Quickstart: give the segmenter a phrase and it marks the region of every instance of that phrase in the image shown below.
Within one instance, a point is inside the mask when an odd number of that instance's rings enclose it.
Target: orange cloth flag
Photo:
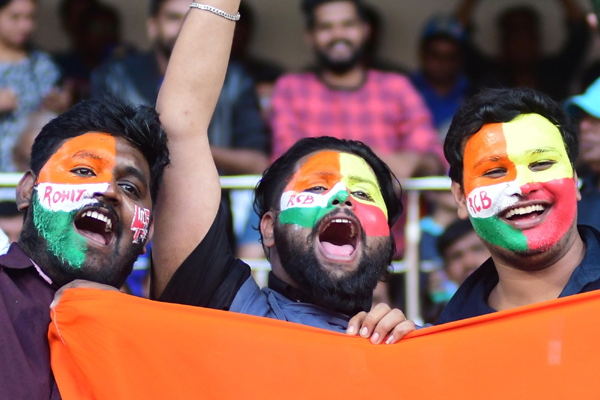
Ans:
[[[71,289],[66,291],[59,305],[54,311],[49,333],[53,369],[63,399],[266,399],[416,399],[596,399],[600,392],[600,326],[596,318],[600,313],[600,291],[588,293],[417,331],[395,345],[372,345],[367,340],[295,324],[227,312],[154,302],[114,292],[86,289]]]

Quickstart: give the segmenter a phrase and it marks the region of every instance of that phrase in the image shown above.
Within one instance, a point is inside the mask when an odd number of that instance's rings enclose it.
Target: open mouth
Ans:
[[[325,257],[337,260],[346,260],[351,259],[359,243],[360,226],[354,221],[348,218],[342,217],[338,217],[325,222],[320,230],[318,237],[320,245],[321,251]]]
[[[501,214],[501,218],[514,225],[521,228],[524,228],[531,224],[535,224],[542,221],[547,212],[550,208],[549,204],[537,203],[535,204],[524,205],[512,207]]]
[[[114,236],[113,226],[117,226],[116,225],[108,210],[101,208],[95,208],[93,209],[86,209],[80,212],[75,218],[74,226],[78,233],[94,242],[104,245],[110,244]]]

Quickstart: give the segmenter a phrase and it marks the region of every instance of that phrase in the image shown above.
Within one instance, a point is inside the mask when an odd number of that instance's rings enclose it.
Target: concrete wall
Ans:
[[[248,0],[257,12],[257,30],[252,46],[254,53],[276,61],[291,69],[300,68],[310,62],[311,56],[304,42],[302,20],[299,14],[299,0]],[[379,8],[383,14],[385,31],[381,50],[383,57],[411,68],[416,66],[415,51],[422,25],[431,14],[438,13],[451,13],[458,2],[457,0],[370,0],[369,3]],[[543,16],[544,44],[547,51],[553,51],[559,47],[563,39],[563,30],[559,0],[481,0],[475,16],[478,29],[476,39],[485,50],[494,53],[496,40],[494,25],[494,19],[502,9],[515,4],[529,4],[538,8]],[[115,6],[122,13],[123,33],[126,40],[140,47],[147,47],[145,24],[148,0],[101,0]],[[39,28],[36,34],[36,43],[45,49],[54,50],[64,49],[67,45],[66,40],[59,28],[56,14],[57,0],[42,0],[40,4]],[[590,9],[589,0],[578,0],[586,9]]]

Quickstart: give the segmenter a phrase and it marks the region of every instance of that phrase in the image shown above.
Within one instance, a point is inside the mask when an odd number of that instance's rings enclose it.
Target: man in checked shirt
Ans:
[[[443,174],[444,160],[440,141],[432,122],[432,117],[423,100],[407,78],[400,74],[367,69],[363,64],[364,49],[371,30],[366,20],[363,5],[360,0],[303,0],[302,8],[306,21],[306,37],[315,54],[318,66],[315,70],[284,75],[276,84],[272,100],[273,110],[272,128],[273,132],[272,159],[277,159],[298,140],[305,137],[332,136],[342,139],[350,139],[362,141],[374,150],[379,157],[386,162],[398,178]],[[402,226],[401,222],[394,228],[399,256],[403,249]]]

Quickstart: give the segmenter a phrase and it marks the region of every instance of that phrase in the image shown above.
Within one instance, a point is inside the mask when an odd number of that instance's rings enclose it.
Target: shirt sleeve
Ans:
[[[34,70],[40,93],[42,97],[46,96],[51,90],[59,82],[61,75],[59,67],[57,66],[49,55],[43,52],[36,51],[34,57],[35,57]]]
[[[300,122],[298,116],[293,108],[294,100],[297,95],[294,88],[298,85],[291,76],[285,76],[278,80],[275,86],[272,98],[272,116],[271,125],[273,138],[272,143],[272,161],[276,160],[291,147],[295,144],[296,141],[304,136],[300,127]]]
[[[215,309],[228,310],[238,291],[251,274],[250,267],[233,256],[226,234],[226,221],[225,210],[221,207],[208,233],[177,270],[167,285],[164,291],[158,300],[166,302],[211,308]]]
[[[400,103],[403,117],[398,122],[396,128],[397,134],[400,139],[400,148],[405,151],[407,150],[422,153],[431,153],[436,154],[443,162],[444,158],[440,139],[437,132],[434,127],[431,113],[421,96],[411,83],[407,77],[399,77],[396,88],[397,98]]]

